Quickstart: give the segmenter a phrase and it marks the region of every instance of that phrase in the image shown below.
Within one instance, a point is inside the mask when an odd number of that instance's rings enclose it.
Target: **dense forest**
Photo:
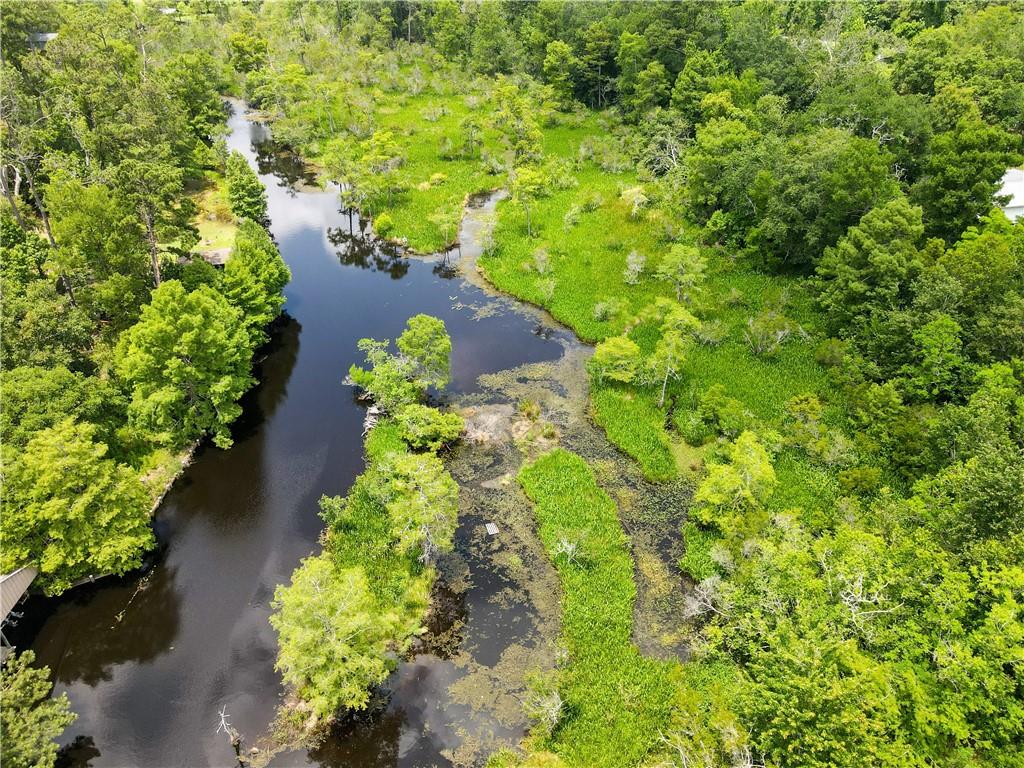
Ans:
[[[2,12],[2,329],[3,571],[35,566],[38,587],[55,596],[85,578],[134,570],[154,544],[151,511],[200,440],[226,450],[291,275],[268,231],[266,195],[253,169],[224,143],[227,95],[243,99],[381,239],[422,255],[455,246],[468,197],[503,189],[476,267],[492,287],[542,309],[595,348],[586,365],[590,418],[651,484],[680,489],[683,552],[676,566],[684,607],[673,630],[686,635],[688,654],[648,657],[632,642],[640,574],[606,473],[564,444],[534,402],[517,403],[543,438],[526,442],[510,493],[524,493],[561,587],[560,656],[549,671],[522,670],[520,697],[532,727],[525,739],[489,756],[489,768],[557,766],[1018,766],[1024,759],[1024,222],[1007,218],[999,194],[1005,171],[1024,162],[1024,6],[1014,2],[810,2],[334,1],[5,3]],[[434,397],[450,382],[452,340],[440,319],[418,314],[397,339],[358,342],[367,362],[348,377],[372,410],[364,450],[367,467],[344,496],[322,497],[323,543],[275,593],[271,622],[280,640],[277,666],[290,690],[274,728],[279,742],[314,741],[348,712],[362,710],[424,630],[441,557],[453,548],[460,487],[446,467],[464,420]],[[50,766],[69,713],[25,651],[4,665],[3,763]]]

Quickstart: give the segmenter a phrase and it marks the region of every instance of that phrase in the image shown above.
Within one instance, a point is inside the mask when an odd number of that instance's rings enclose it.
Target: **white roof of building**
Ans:
[[[1018,168],[1010,168],[1003,177],[1001,188],[997,194],[1000,196],[1010,196],[1010,200],[1002,205],[1003,210],[1008,211],[1015,208],[1019,216],[1021,209],[1024,209],[1024,169]]]

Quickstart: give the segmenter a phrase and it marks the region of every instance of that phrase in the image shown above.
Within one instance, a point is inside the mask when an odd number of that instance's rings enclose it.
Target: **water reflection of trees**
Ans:
[[[443,662],[425,659],[423,663],[406,666],[395,673],[370,709],[344,719],[337,723],[319,746],[308,753],[309,762],[324,768],[405,768],[451,764],[446,754],[459,747],[466,735],[462,728],[462,718],[470,715],[469,711],[458,705],[452,707],[444,704],[445,693],[453,681],[454,668]]]
[[[446,252],[434,265],[432,269],[433,273],[443,279],[447,280],[451,280],[459,275],[459,269]]]
[[[355,765],[364,768],[393,768],[400,764],[400,746],[407,719],[403,711],[380,707],[356,717],[345,719],[333,728],[328,736],[319,747],[309,753],[309,761],[323,768],[350,768]]]
[[[352,231],[342,227],[328,228],[327,235],[329,242],[336,247],[336,254],[341,264],[386,273],[393,279],[400,279],[408,273],[409,263],[399,246],[375,239],[368,227],[362,226]]]
[[[286,188],[291,196],[296,196],[295,187],[300,184],[314,184],[316,180],[315,175],[298,155],[285,146],[273,140],[266,126],[252,122],[250,129],[251,144],[256,154],[256,161],[259,175],[273,175],[279,179],[282,187]]]

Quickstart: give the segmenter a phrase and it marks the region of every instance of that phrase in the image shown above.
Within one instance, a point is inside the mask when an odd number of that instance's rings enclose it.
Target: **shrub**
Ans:
[[[439,157],[444,160],[453,160],[457,158],[459,153],[453,140],[448,136],[442,136],[439,141],[438,150]]]
[[[592,212],[601,207],[604,203],[604,197],[600,192],[594,191],[585,197],[582,206],[583,212]]]
[[[557,281],[553,278],[547,278],[537,282],[537,288],[544,306],[549,306],[554,296],[557,286]]]
[[[788,440],[792,444],[810,451],[817,442],[823,438],[824,428],[821,422],[823,407],[818,397],[812,393],[806,393],[792,397],[785,405],[786,422],[785,429]]]
[[[376,233],[381,236],[387,236],[394,228],[394,222],[390,215],[386,213],[382,213],[376,217],[373,223],[373,226]]]
[[[625,335],[609,337],[598,344],[592,357],[587,362],[587,370],[598,384],[607,379],[617,382],[627,384],[634,380],[641,360],[641,351],[639,346]]]
[[[549,252],[544,248],[538,248],[533,253],[533,267],[538,274],[543,275],[551,271],[551,261]]]
[[[624,304],[622,300],[618,298],[612,298],[596,302],[592,311],[592,316],[595,321],[601,322],[610,320],[621,314],[624,310]]]
[[[836,367],[842,364],[845,358],[848,345],[847,342],[834,338],[830,338],[822,341],[817,347],[815,351],[815,359],[818,364],[824,367]]]
[[[723,342],[728,333],[728,328],[718,319],[704,322],[698,329],[694,331],[694,336],[699,343],[709,347],[717,346]]]
[[[742,291],[734,286],[732,286],[725,298],[725,303],[729,306],[737,307],[746,303],[745,297]]]
[[[422,111],[421,115],[425,121],[433,123],[438,121],[442,117],[449,113],[445,106],[438,106],[436,107],[430,107]]]
[[[419,404],[412,404],[404,407],[397,413],[395,419],[401,430],[401,437],[413,450],[425,450],[436,451],[458,439],[464,428],[463,418],[455,413],[444,413],[434,408]]]
[[[534,674],[527,679],[527,694],[523,701],[525,713],[532,724],[531,732],[544,738],[550,737],[557,727],[564,714],[565,703],[559,690],[558,680],[557,676],[552,674],[544,675]]]
[[[673,415],[672,421],[676,430],[689,445],[697,447],[705,444],[715,434],[710,425],[696,412],[692,410],[677,410]]]
[[[490,153],[485,150],[481,154],[481,167],[484,173],[491,175],[499,175],[505,172],[505,164],[501,156]]]
[[[697,418],[709,428],[713,434],[730,438],[735,438],[743,431],[755,426],[756,420],[740,400],[727,395],[724,386],[720,384],[715,384],[706,391],[700,398],[696,413]]]
[[[630,217],[636,219],[640,213],[648,204],[649,200],[642,186],[636,186],[622,190],[620,197],[630,210]]]
[[[568,209],[563,218],[563,227],[565,230],[569,230],[578,224],[582,210],[579,205],[574,204]]]
[[[541,413],[540,406],[536,401],[527,399],[520,401],[517,408],[519,413],[530,421],[537,421],[539,418]]]
[[[829,430],[825,437],[814,445],[812,455],[829,467],[847,467],[856,462],[857,454],[852,441],[841,432],[836,430]]]
[[[872,495],[877,489],[881,480],[881,471],[878,467],[863,466],[844,470],[839,473],[838,478],[841,488],[845,494]]]
[[[553,188],[559,190],[564,190],[573,188],[577,186],[579,182],[573,171],[571,160],[566,159],[552,158],[544,164],[544,170]]]
[[[633,249],[627,256],[626,261],[626,266],[623,272],[623,281],[628,285],[637,285],[644,271],[646,262],[646,257]]]
[[[791,323],[782,315],[772,311],[768,311],[748,319],[744,335],[745,340],[753,353],[758,356],[769,357],[774,355],[791,334],[793,329]]]

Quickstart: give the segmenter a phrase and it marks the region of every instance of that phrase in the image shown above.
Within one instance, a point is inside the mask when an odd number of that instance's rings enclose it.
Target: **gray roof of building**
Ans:
[[[5,619],[28,589],[38,572],[35,567],[23,567],[0,577],[0,608],[2,612],[0,620]]]

